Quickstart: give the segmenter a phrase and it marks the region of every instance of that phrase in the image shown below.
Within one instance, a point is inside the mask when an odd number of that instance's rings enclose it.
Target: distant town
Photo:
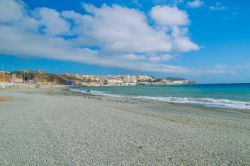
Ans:
[[[44,71],[37,71],[24,70],[20,71],[7,72],[0,71],[0,82],[19,83],[39,84],[46,85],[51,85],[49,84],[58,85],[68,85],[91,86],[124,86],[147,85],[169,85],[190,84],[194,84],[195,82],[191,80],[188,80],[181,78],[168,77],[164,78],[158,78],[150,76],[142,75],[107,75],[103,76],[95,75],[71,74],[73,73],[57,74],[51,74]]]

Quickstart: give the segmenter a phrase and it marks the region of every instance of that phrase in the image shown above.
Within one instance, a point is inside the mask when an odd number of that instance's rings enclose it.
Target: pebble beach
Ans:
[[[250,112],[230,109],[215,109],[157,102],[137,99],[133,99],[91,96],[86,95],[74,94],[58,88],[49,88],[47,89],[0,89],[0,96],[3,100],[0,104],[0,165],[120,165],[238,165],[250,165]]]

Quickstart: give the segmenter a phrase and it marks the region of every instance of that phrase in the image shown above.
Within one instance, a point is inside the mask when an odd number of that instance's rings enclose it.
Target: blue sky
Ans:
[[[68,72],[88,74],[143,74],[157,76],[174,76],[192,79],[200,83],[233,82],[250,82],[250,23],[249,19],[250,13],[250,2],[246,0],[155,0],[118,0],[100,1],[64,0],[17,0],[0,0],[0,64],[4,64],[5,70],[21,69],[44,70],[55,73],[61,73]]]

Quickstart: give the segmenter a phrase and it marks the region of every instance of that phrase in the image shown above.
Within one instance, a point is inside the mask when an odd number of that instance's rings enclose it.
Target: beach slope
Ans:
[[[108,97],[99,97],[75,95],[70,94],[59,89],[4,89],[0,91],[0,96],[9,99],[0,103],[0,165],[250,165],[250,113],[246,111],[201,108],[182,105],[174,105],[143,100],[129,99],[115,99]]]

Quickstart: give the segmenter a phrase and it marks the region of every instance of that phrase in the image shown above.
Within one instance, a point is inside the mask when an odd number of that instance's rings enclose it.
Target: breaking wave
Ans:
[[[100,96],[119,97],[130,97],[136,99],[142,99],[156,101],[169,103],[184,104],[188,104],[205,106],[209,107],[220,108],[241,109],[245,109],[250,110],[250,102],[240,101],[225,99],[204,98],[197,98],[177,97],[162,97],[142,96],[127,96],[123,95],[111,94],[111,92],[99,91],[87,90],[75,89],[71,88],[70,91],[75,92],[91,95],[96,96]]]
[[[250,109],[250,102],[237,101],[225,99],[221,99],[205,98],[189,98],[183,97],[185,98],[173,97],[159,97],[141,96],[137,96],[133,98],[151,100],[163,102],[171,103],[188,104],[201,105],[209,107],[225,108],[242,109]]]

